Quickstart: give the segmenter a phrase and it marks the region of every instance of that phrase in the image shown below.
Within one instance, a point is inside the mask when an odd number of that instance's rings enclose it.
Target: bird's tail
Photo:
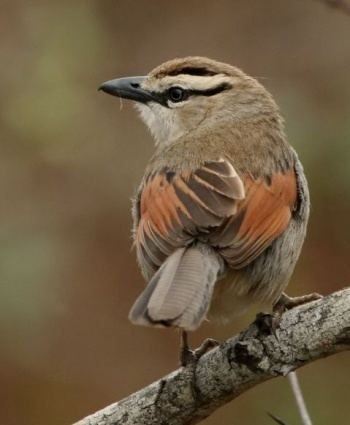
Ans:
[[[146,288],[136,301],[129,314],[129,319],[136,324],[152,326],[174,326],[189,330],[197,329],[205,317],[209,307],[215,283],[223,263],[210,247],[200,244],[186,248],[179,248],[169,257],[151,279]]]

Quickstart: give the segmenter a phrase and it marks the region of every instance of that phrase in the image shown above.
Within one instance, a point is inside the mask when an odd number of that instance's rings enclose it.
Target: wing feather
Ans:
[[[170,170],[165,170],[146,179],[141,195],[140,204],[140,216],[135,239],[139,260],[146,270],[146,275],[151,276],[177,248],[187,246],[196,240],[203,241],[215,248],[232,268],[238,269],[246,266],[261,254],[288,226],[297,197],[297,183],[294,168],[285,173],[276,173],[268,178],[253,178],[249,175],[240,177],[230,162],[226,160],[205,162],[203,166],[189,173],[178,174]]]

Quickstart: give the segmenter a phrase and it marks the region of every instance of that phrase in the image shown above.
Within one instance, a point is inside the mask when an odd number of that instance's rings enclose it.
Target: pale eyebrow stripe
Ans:
[[[190,89],[186,90],[188,91],[190,95],[197,95],[212,96],[221,92],[228,89],[232,88],[232,85],[226,82],[224,82],[220,84],[206,89]]]

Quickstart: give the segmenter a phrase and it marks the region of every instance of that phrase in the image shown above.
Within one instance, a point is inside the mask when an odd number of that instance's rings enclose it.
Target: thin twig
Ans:
[[[277,424],[282,425],[287,425],[282,419],[269,412],[267,412],[268,416],[274,420]]]
[[[290,383],[293,392],[303,425],[312,425],[312,422],[306,406],[306,405],[302,392],[298,378],[296,372],[292,372],[288,374],[288,379]]]

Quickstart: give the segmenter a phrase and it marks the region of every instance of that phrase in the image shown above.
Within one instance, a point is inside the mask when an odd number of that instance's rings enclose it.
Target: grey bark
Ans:
[[[237,336],[229,339],[205,355],[195,364],[179,369],[124,399],[111,405],[76,423],[78,425],[180,425],[197,423],[205,418],[221,406],[253,387],[267,380],[286,375],[291,371],[318,359],[346,350],[350,350],[350,287],[316,301],[295,308],[283,314],[280,322],[274,332],[260,320],[255,322]]]

